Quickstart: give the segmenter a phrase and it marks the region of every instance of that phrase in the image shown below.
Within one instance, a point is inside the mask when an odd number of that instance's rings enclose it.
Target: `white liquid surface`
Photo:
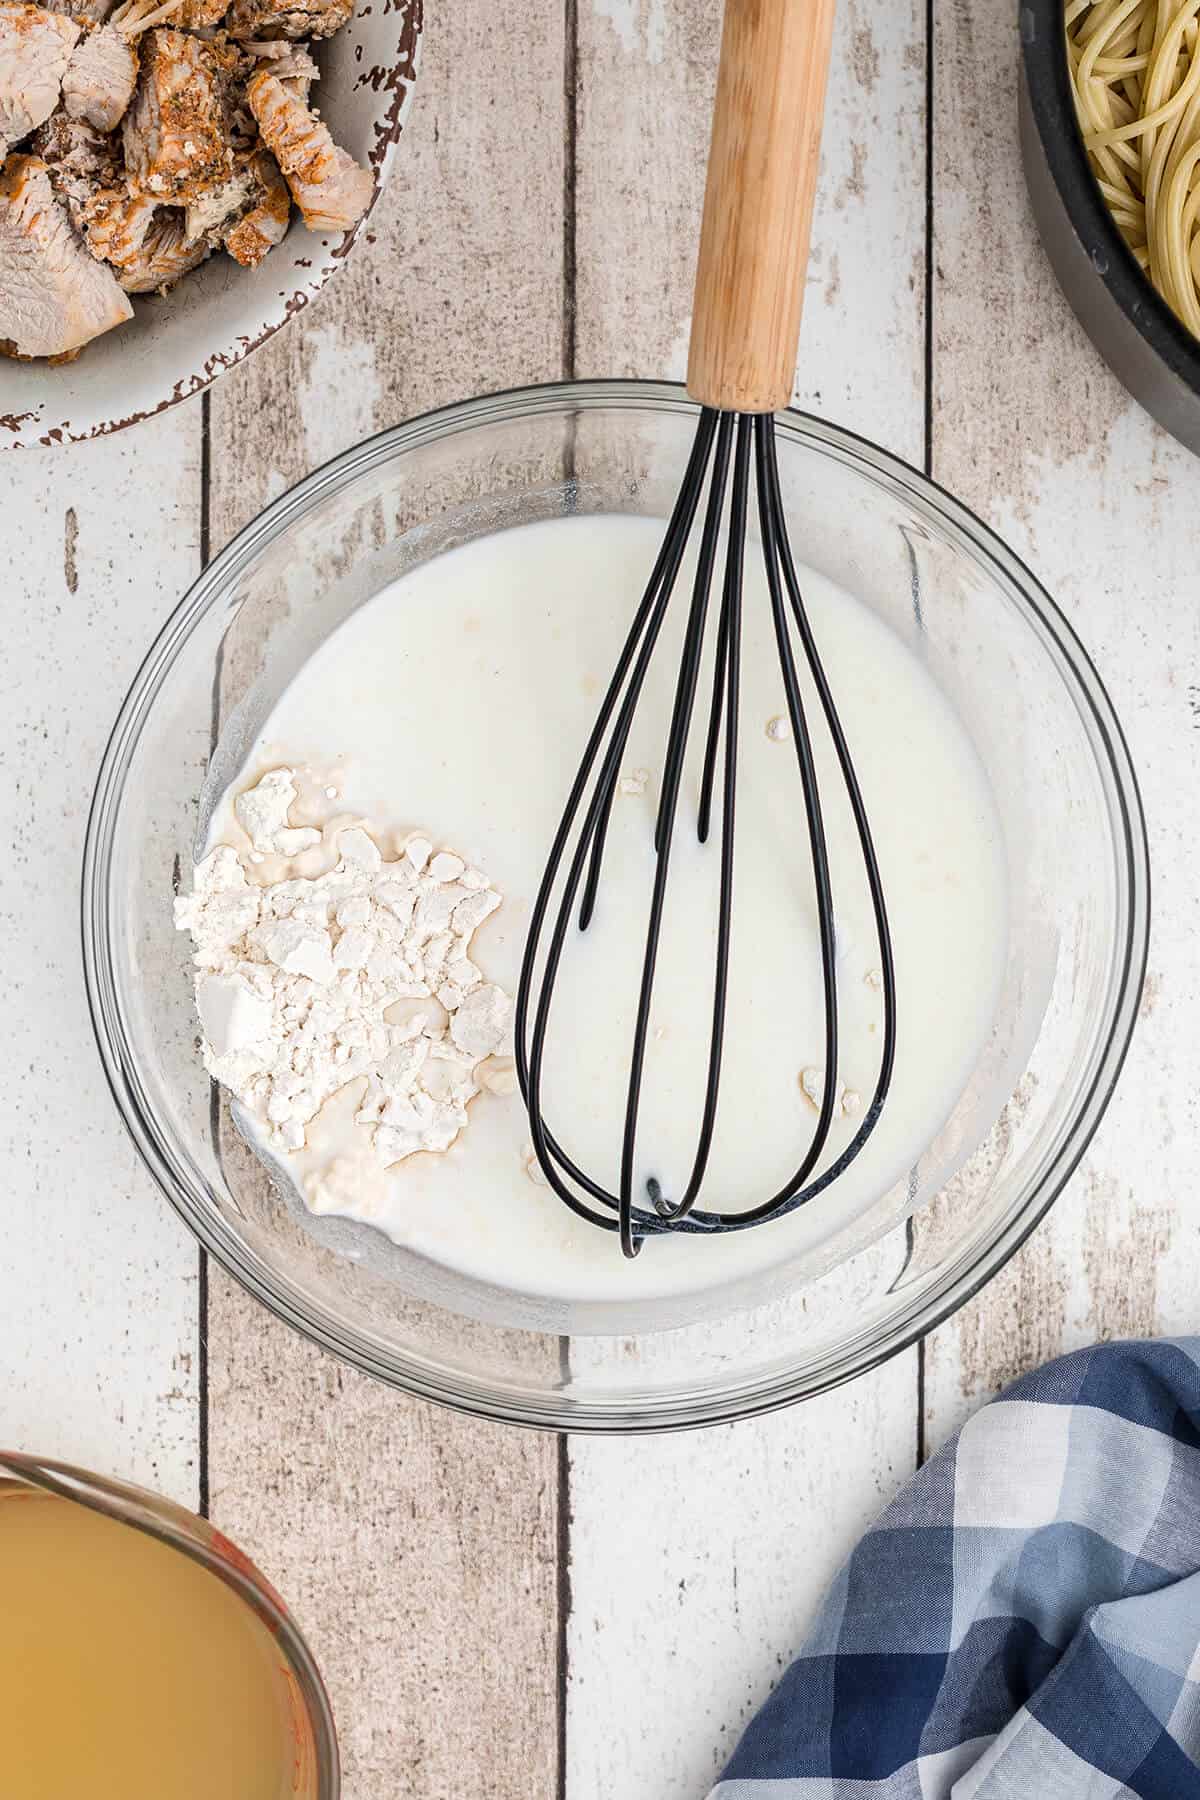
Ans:
[[[870,611],[819,576],[800,570],[807,606],[863,790],[883,874],[897,967],[898,1043],[893,1087],[874,1135],[837,1183],[791,1218],[730,1236],[654,1238],[632,1264],[621,1258],[616,1238],[575,1217],[527,1172],[529,1127],[519,1096],[479,1095],[452,1150],[405,1160],[358,1215],[414,1251],[475,1278],[526,1294],[592,1301],[698,1292],[770,1267],[856,1219],[903,1176],[948,1118],[991,1026],[1004,958],[1006,906],[1000,826],[980,763],[951,707],[914,657]],[[530,907],[567,790],[663,533],[659,520],[593,515],[525,526],[470,543],[421,566],[355,612],[304,666],[280,700],[214,822],[210,841],[238,841],[229,801],[270,765],[303,763],[339,772],[338,810],[359,812],[384,831],[415,827],[483,867],[506,901],[476,935],[472,955],[486,976],[514,994]],[[716,1142],[700,1205],[740,1210],[775,1193],[799,1163],[817,1118],[798,1076],[823,1062],[824,1031],[815,896],[794,743],[768,735],[768,721],[787,715],[764,579],[753,544],[746,562],[734,937],[726,1044]],[[653,863],[650,840],[687,595],[682,577],[621,768],[650,771],[644,793],[617,795],[597,918],[585,936],[571,929],[549,1042],[544,1100],[551,1127],[583,1166],[615,1190],[633,1018]],[[703,849],[693,828],[711,676],[704,665],[675,839],[639,1143],[639,1179],[654,1173],[668,1196],[680,1190],[694,1155],[710,1020],[719,827]],[[884,1000],[871,979],[880,962],[857,837],[824,727],[813,725],[837,908],[841,1081],[867,1104],[878,1072]],[[838,1119],[822,1166],[848,1145],[862,1118]],[[327,1134],[318,1149],[283,1158],[299,1177],[333,1149]]]

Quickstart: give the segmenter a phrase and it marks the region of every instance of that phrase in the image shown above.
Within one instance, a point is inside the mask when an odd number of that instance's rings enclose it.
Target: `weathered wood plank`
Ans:
[[[558,1452],[554,1439],[484,1427],[407,1400],[324,1358],[255,1306],[214,1270],[209,1306],[210,1474],[213,1515],[259,1558],[298,1607],[330,1684],[345,1758],[347,1800],[436,1800],[476,1792],[504,1800],[549,1800],[558,1780],[557,1604]],[[371,220],[371,234],[321,303],[213,394],[211,443],[213,544],[222,542],[269,497],[321,460],[385,424],[471,392],[562,373],[563,44],[561,18],[549,9],[525,19],[520,31],[498,29],[494,12],[472,0],[431,19],[415,105],[390,189]]]
[[[556,1450],[554,1439],[476,1422],[406,1399],[308,1347],[215,1271],[210,1299],[210,1467],[212,1516],[268,1570],[302,1621],[330,1690],[342,1748],[347,1800],[448,1800],[459,1794],[493,1794],[500,1800],[550,1800],[557,1779]]]
[[[720,0],[599,0],[580,12],[577,187],[577,373],[587,376],[683,377],[721,15]],[[844,0],[838,12],[796,386],[796,403],[864,432],[913,461],[922,459],[924,400],[924,17],[912,0],[882,15],[863,0]]]
[[[210,504],[214,550],[276,493],[361,437],[422,411],[474,394],[561,376],[563,333],[562,215],[564,130],[562,21],[551,7],[524,18],[520,32],[498,32],[495,13],[473,0],[433,19],[424,39],[413,108],[387,189],[368,222],[365,237],[329,289],[286,331],[213,390]]]
[[[572,1441],[570,1472],[571,1532],[567,1737],[568,1800],[701,1800],[727,1760],[741,1732],[790,1661],[836,1568],[912,1468],[915,1437],[914,1360],[910,1355],[844,1389],[770,1418],[689,1435],[627,1442]]]
[[[144,1173],[113,1108],[93,1041],[79,961],[78,893],[83,837],[97,765],[120,700],[153,634],[199,568],[200,410],[187,406],[110,440],[69,449],[9,453],[0,462],[0,560],[7,569],[0,739],[0,834],[7,849],[0,881],[0,983],[5,994],[8,1075],[0,1095],[0,1133],[6,1176],[0,1304],[0,1440],[142,1481],[194,1506],[198,1496],[197,1250]]]
[[[1194,801],[1200,769],[1194,672],[1200,653],[1196,463],[1151,423],[1105,368],[1060,295],[1036,238],[1021,177],[1016,134],[1017,20],[1004,9],[966,9],[938,1],[935,110],[934,473],[1000,530],[1046,582],[1095,657],[1128,733],[1148,815],[1155,882],[1155,921],[1143,1017],[1111,1110],[1079,1172],[1045,1224],[995,1283],[930,1340],[927,1351],[926,1430],[931,1446],[1001,1384],[1052,1354],[1102,1336],[1194,1328],[1200,1242],[1193,1220],[1192,1180],[1200,1134],[1192,1071],[1200,980],[1189,921],[1194,895]]]
[[[567,1738],[567,1800],[698,1800],[729,1753],[743,1724],[790,1658],[828,1580],[857,1534],[914,1466],[917,1410],[915,1352],[841,1392],[764,1421],[658,1442],[571,1442],[571,1534]],[[575,327],[578,373],[683,376],[720,17],[717,0],[602,0],[580,9],[577,219],[578,299]],[[796,389],[798,400],[920,461],[923,449],[924,15],[910,2],[884,12],[847,0],[840,6]]]

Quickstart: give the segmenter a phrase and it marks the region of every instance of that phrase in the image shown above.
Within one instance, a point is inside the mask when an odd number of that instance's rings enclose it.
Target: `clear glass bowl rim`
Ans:
[[[209,606],[219,601],[262,550],[317,504],[397,455],[471,428],[581,410],[628,410],[696,416],[700,408],[677,382],[602,379],[549,383],[497,392],[445,405],[376,434],[334,457],[269,504],[230,541],[186,592],[148,650],[117,715],[98,773],[85,838],[81,891],[82,951],[88,1004],[106,1080],[133,1143],[160,1190],[206,1250],[256,1299],[309,1340],[369,1374],[418,1397],[479,1417],[548,1430],[629,1433],[694,1428],[767,1413],[856,1378],[920,1339],[971,1299],[1011,1258],[1047,1213],[1084,1154],[1114,1090],[1134,1030],[1146,967],[1150,925],[1149,851],[1140,791],[1124,734],[1096,667],[1063,614],[1025,563],[965,505],[912,465],[845,429],[793,408],[776,415],[779,435],[853,467],[906,503],[986,566],[1055,653],[1055,661],[1103,749],[1097,763],[1118,817],[1118,912],[1126,915],[1111,1029],[1094,1076],[1055,1155],[1019,1206],[1011,1208],[990,1238],[960,1256],[874,1336],[854,1342],[814,1371],[791,1371],[762,1382],[660,1398],[653,1410],[512,1393],[396,1355],[384,1360],[374,1344],[347,1326],[316,1319],[294,1300],[288,1285],[250,1260],[220,1215],[196,1193],[159,1123],[142,1104],[108,953],[108,891],[116,820],[129,763],[165,676]]]

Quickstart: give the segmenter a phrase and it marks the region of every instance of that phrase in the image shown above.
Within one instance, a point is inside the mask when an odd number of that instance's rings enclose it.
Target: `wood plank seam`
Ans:
[[[579,35],[578,0],[564,0],[564,147],[563,170],[563,239],[562,262],[563,310],[562,378],[566,381],[575,379],[576,370],[577,204],[578,62]]]
[[[563,319],[562,380],[574,380],[577,371],[578,129],[579,36],[578,0],[563,0],[564,66],[564,129],[562,295]],[[556,1449],[557,1503],[555,1558],[556,1728],[556,1800],[568,1800],[568,1687],[570,1675],[569,1628],[572,1604],[570,1565],[571,1547],[571,1477],[569,1437],[560,1432]],[[569,1374],[570,1339],[559,1338],[559,1365],[564,1378]],[[572,445],[568,445],[568,479],[574,474]]]
[[[197,1336],[199,1406],[198,1411],[198,1509],[203,1517],[209,1516],[210,1500],[209,1451],[209,1381],[208,1358],[209,1266],[207,1250],[198,1244]],[[200,432],[199,561],[202,574],[211,559],[211,390],[206,388],[200,398],[201,427]],[[219,652],[213,686],[210,720],[210,756],[215,751],[220,732],[220,671],[223,652]],[[218,1142],[219,1090],[213,1081],[210,1085],[210,1117],[213,1139]]]
[[[935,261],[934,118],[934,78],[935,0],[925,0],[925,128],[924,132],[925,172],[924,338],[923,399],[923,466],[926,476],[932,478],[933,448],[934,339],[933,318]],[[926,1339],[922,1336],[916,1347],[916,1467],[921,1469],[929,1454],[926,1430],[925,1386],[926,1382]]]
[[[568,1763],[567,1708],[569,1673],[569,1624],[572,1607],[570,1560],[571,1542],[571,1511],[569,1439],[567,1433],[559,1433],[557,1448],[556,1580],[555,1585],[557,1619],[556,1646],[557,1665],[556,1696],[556,1741],[557,1751],[556,1800],[568,1800]],[[564,1361],[567,1353],[565,1347],[562,1353]]]

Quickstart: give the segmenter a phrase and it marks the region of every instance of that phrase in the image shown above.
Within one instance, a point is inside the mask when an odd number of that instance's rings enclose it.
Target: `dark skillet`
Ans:
[[[1200,453],[1200,345],[1157,294],[1124,243],[1093,178],[1075,118],[1063,26],[1063,0],[1024,0],[1019,10],[1023,78],[1020,87],[1020,138],[1026,179],[1039,231],[1058,280],[1085,330],[1124,385],[1155,419],[1196,453]]]

